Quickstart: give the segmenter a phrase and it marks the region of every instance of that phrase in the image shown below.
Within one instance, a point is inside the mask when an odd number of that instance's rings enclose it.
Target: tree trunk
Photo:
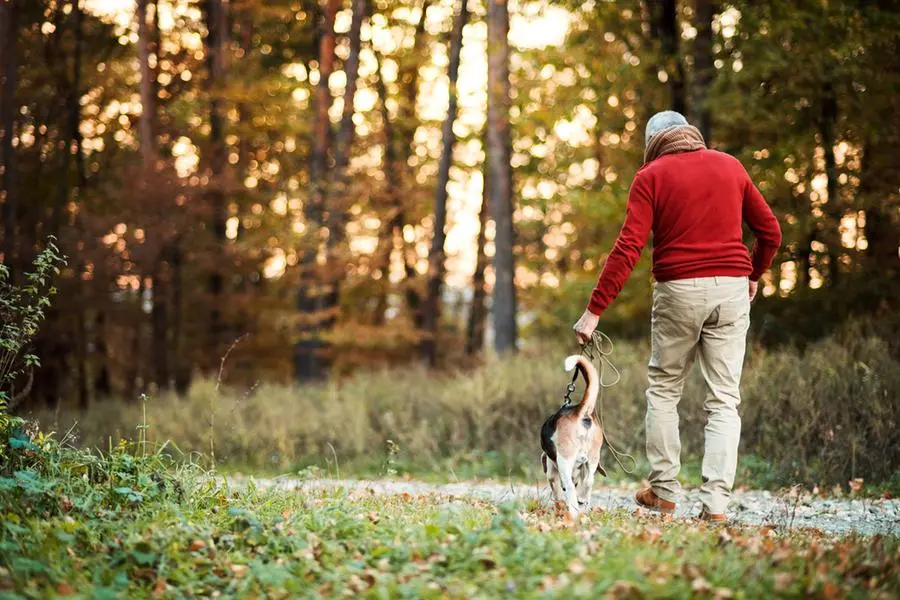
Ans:
[[[353,122],[354,110],[354,100],[358,84],[358,77],[361,43],[361,28],[367,5],[367,0],[353,0],[351,28],[348,34],[349,40],[349,54],[343,65],[347,83],[344,94],[342,115],[335,141],[335,164],[332,175],[333,192],[330,199],[328,225],[329,229],[328,246],[333,251],[345,239],[345,228],[347,220],[347,190],[348,182],[346,174],[355,135],[355,126]]]
[[[177,236],[172,245],[172,321],[173,373],[175,392],[183,396],[189,388],[191,376],[190,362],[185,350],[184,315],[184,296],[183,251],[181,238]]]
[[[661,38],[662,51],[668,77],[668,85],[670,92],[670,109],[686,115],[685,84],[684,67],[680,57],[679,42],[681,37],[677,14],[677,0],[662,0],[662,11],[659,30]]]
[[[355,135],[355,126],[353,122],[355,94],[357,90],[361,43],[361,29],[367,6],[367,0],[353,0],[351,25],[349,33],[349,54],[343,65],[347,84],[344,92],[342,116],[335,139],[334,164],[331,174],[328,195],[328,206],[326,252],[326,264],[324,276],[324,293],[317,298],[320,331],[329,331],[335,324],[339,307],[339,289],[344,270],[344,260],[340,249],[344,242],[347,217],[349,182],[346,172]],[[326,377],[330,366],[330,359],[326,352],[319,360],[321,367],[320,377]],[[320,341],[319,349],[325,349]]]
[[[473,294],[470,312],[468,320],[465,352],[469,355],[476,355],[484,347],[484,333],[486,316],[487,312],[485,302],[486,298],[485,277],[485,272],[488,262],[488,258],[485,252],[486,236],[486,228],[489,212],[489,205],[488,162],[486,156],[483,171],[483,192],[482,205],[479,212],[479,231],[477,237],[477,257],[475,270],[473,276]]]
[[[209,279],[209,290],[211,302],[208,349],[216,353],[224,342],[224,327],[221,308],[224,302],[223,294],[225,277],[223,270],[225,259],[223,252],[227,243],[226,232],[227,210],[225,199],[223,178],[226,164],[226,151],[224,139],[224,119],[221,113],[222,100],[221,96],[226,70],[226,48],[228,36],[228,18],[223,0],[205,0],[205,13],[207,30],[206,47],[208,74],[208,90],[210,97],[210,118],[209,159],[210,180],[206,196],[212,213],[211,224],[216,249]]]
[[[137,0],[136,15],[138,23],[138,42],[137,47],[140,66],[140,74],[141,78],[140,89],[142,112],[139,124],[140,145],[145,179],[153,172],[156,159],[155,114],[155,99],[156,95],[154,74],[150,64],[150,47],[152,43],[152,35],[150,27],[147,21],[147,6],[150,0]]]
[[[96,396],[102,398],[106,398],[112,395],[111,378],[110,379],[108,348],[106,341],[107,332],[106,329],[106,314],[103,308],[100,308],[97,313],[93,328],[93,334],[96,345],[95,353],[96,357],[95,373],[93,387]]]
[[[506,0],[494,0],[489,3],[487,12],[488,46],[488,114],[487,118],[488,136],[488,154],[490,161],[490,186],[491,212],[496,226],[494,268],[496,277],[493,302],[493,317],[495,333],[495,349],[499,352],[515,351],[517,342],[514,237],[512,198],[511,139],[509,119],[510,98],[508,34],[509,30],[509,14]]]
[[[404,210],[401,191],[400,173],[401,165],[398,163],[394,130],[387,104],[389,95],[383,77],[383,62],[380,52],[373,50],[376,62],[376,89],[379,99],[384,145],[383,171],[385,176],[387,197],[386,221],[380,235],[373,268],[381,271],[380,290],[373,321],[375,325],[383,325],[388,302],[387,297],[390,287],[390,274],[391,258],[399,236],[399,243],[403,245],[402,228]]]
[[[840,225],[843,212],[839,196],[837,170],[834,148],[836,140],[835,130],[837,119],[837,99],[833,86],[830,81],[823,86],[822,109],[820,124],[820,133],[824,150],[824,157],[828,199],[825,211],[829,219],[826,229],[825,241],[829,258],[829,285],[838,286],[840,279],[840,259],[842,252]]]
[[[319,79],[315,92],[315,115],[309,171],[309,198],[304,207],[304,214],[307,226],[309,247],[302,253],[300,264],[300,281],[297,300],[297,310],[300,315],[299,338],[294,347],[294,365],[296,378],[301,381],[325,378],[327,363],[322,355],[322,342],[319,336],[323,298],[317,282],[319,278],[315,272],[316,260],[321,239],[320,232],[324,224],[324,207],[326,195],[326,167],[332,131],[328,113],[333,102],[328,82],[334,68],[335,52],[334,21],[341,4],[340,0],[327,0],[320,25],[319,42]]]
[[[414,34],[412,53],[413,60],[406,63],[399,73],[399,80],[404,87],[405,102],[400,105],[398,130],[401,141],[401,162],[407,181],[414,181],[414,176],[408,163],[413,151],[414,137],[417,127],[416,108],[419,88],[418,83],[419,73],[426,51],[424,46],[427,33],[425,26],[428,9],[432,0],[424,0]],[[415,242],[408,244],[403,236],[403,230],[406,224],[405,210],[397,215],[400,232],[405,275],[405,296],[407,307],[411,314],[414,326],[419,329],[422,325],[422,298],[414,283],[417,275],[416,269],[417,255],[415,249]]]
[[[0,189],[2,202],[3,239],[2,244],[3,262],[10,270],[10,281],[15,281],[17,270],[15,264],[18,187],[16,158],[12,143],[18,111],[16,100],[18,58],[16,48],[16,42],[18,35],[18,0],[0,2],[0,164],[3,168],[2,185]]]
[[[464,28],[468,17],[467,0],[461,0],[459,10],[456,16],[450,42],[448,77],[449,81],[449,105],[442,131],[443,146],[438,166],[435,200],[433,234],[429,257],[429,262],[426,297],[423,309],[423,322],[424,338],[421,346],[422,358],[432,366],[437,364],[437,348],[436,339],[440,314],[441,292],[445,269],[445,253],[444,249],[449,175],[452,162],[454,145],[456,140],[453,127],[458,111],[458,100],[457,85]]]
[[[712,22],[718,7],[716,0],[696,0],[694,20],[697,32],[693,46],[694,69],[691,104],[694,125],[698,128],[709,145],[711,137],[712,119],[708,99],[710,87],[715,75],[714,63]]]

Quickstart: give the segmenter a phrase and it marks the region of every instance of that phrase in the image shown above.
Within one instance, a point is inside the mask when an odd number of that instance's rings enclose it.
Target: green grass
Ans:
[[[378,598],[565,597],[605,594],[626,598],[649,597],[895,597],[900,587],[900,539],[891,536],[831,537],[812,531],[788,531],[765,527],[712,528],[700,523],[597,510],[575,523],[534,501],[496,506],[483,501],[427,495],[376,496],[366,491],[260,490],[251,485],[230,488],[222,476],[212,476],[194,465],[173,463],[171,446],[149,453],[145,444],[123,442],[101,453],[61,447],[53,438],[14,429],[0,440],[0,598],[41,598],[72,594],[93,598],[198,597],[268,597],[361,596]]]

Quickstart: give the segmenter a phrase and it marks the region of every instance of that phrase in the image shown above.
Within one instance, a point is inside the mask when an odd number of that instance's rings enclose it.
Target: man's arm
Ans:
[[[587,308],[592,314],[599,316],[618,295],[633,270],[634,266],[647,242],[653,223],[652,201],[647,181],[638,174],[633,181],[628,198],[625,221],[617,240],[604,266]]]
[[[748,175],[745,185],[742,212],[743,218],[756,238],[751,255],[752,265],[752,271],[749,281],[756,282],[771,265],[775,254],[780,246],[782,239],[781,229],[771,209]]]

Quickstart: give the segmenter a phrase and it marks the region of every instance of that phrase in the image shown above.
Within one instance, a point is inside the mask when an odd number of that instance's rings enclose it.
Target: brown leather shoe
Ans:
[[[724,523],[727,519],[726,515],[722,513],[710,513],[704,507],[701,512],[698,518],[701,521],[716,523]]]
[[[668,514],[673,513],[676,508],[676,504],[658,497],[651,488],[645,488],[638,491],[635,495],[636,502],[642,507]]]

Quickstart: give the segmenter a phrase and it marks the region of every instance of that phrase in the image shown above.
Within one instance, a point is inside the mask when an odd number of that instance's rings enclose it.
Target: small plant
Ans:
[[[24,274],[24,284],[16,285],[10,281],[9,267],[0,263],[0,430],[6,431],[12,425],[8,413],[24,395],[15,396],[10,393],[15,379],[27,369],[33,378],[32,370],[40,366],[39,358],[29,351],[29,346],[45,316],[45,312],[51,304],[51,298],[57,291],[51,284],[54,275],[58,275],[60,266],[65,265],[66,260],[55,243],[55,237],[49,236],[45,248],[34,258],[32,271]]]

